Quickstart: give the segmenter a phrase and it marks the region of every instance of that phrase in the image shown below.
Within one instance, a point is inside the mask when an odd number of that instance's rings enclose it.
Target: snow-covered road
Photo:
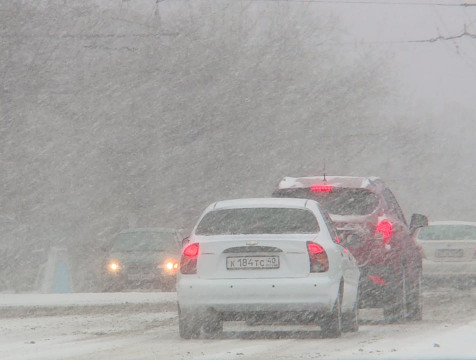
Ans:
[[[361,312],[362,324],[359,333],[345,334],[340,339],[321,339],[318,330],[308,326],[259,326],[249,327],[241,323],[225,323],[224,335],[217,339],[181,340],[178,335],[177,314],[172,305],[175,300],[175,293],[156,293],[29,295],[0,294],[0,359],[184,359],[301,359],[324,358],[356,359],[379,358],[423,358],[427,359],[444,358],[476,358],[476,291],[439,290],[425,293],[425,321],[417,323],[386,325],[380,321],[380,310],[365,310]]]

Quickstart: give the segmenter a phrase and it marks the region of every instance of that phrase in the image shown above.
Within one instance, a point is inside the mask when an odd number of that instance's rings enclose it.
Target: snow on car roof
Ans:
[[[294,207],[305,208],[308,199],[282,198],[246,198],[244,199],[236,199],[220,201],[212,205],[212,209],[235,208],[267,207]]]
[[[296,188],[306,188],[318,184],[323,184],[323,183],[331,185],[338,187],[361,188],[366,188],[370,186],[373,182],[377,181],[381,181],[381,179],[377,177],[362,177],[340,176],[325,176],[325,181],[323,176],[311,176],[309,177],[284,177],[280,182],[278,186],[279,189]]]

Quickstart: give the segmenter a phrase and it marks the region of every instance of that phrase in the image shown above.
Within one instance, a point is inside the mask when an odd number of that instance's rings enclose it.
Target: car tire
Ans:
[[[185,314],[181,312],[179,307],[179,334],[182,339],[191,339],[198,338],[200,335],[201,325],[199,321],[193,315]]]
[[[342,332],[357,332],[359,328],[359,299],[357,298],[352,311],[351,312],[347,312],[342,314]]]
[[[407,293],[407,277],[405,268],[403,265],[399,274],[397,274],[387,282],[384,294],[383,314],[384,322],[389,324],[403,321],[406,317]]]
[[[406,307],[407,311],[406,318],[409,321],[421,321],[423,318],[422,292],[421,289],[422,275],[420,269],[417,279],[411,282],[408,282],[407,301]]]
[[[219,316],[218,314],[208,314],[207,318],[203,323],[203,330],[205,337],[210,338],[216,338],[217,336],[223,332],[223,321]]]
[[[337,338],[341,336],[342,330],[342,323],[341,304],[342,294],[340,290],[332,311],[324,316],[321,320],[320,324],[321,330],[321,336],[324,338]]]

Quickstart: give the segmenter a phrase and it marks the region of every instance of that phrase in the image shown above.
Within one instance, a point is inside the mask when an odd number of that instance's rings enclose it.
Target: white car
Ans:
[[[448,221],[436,221],[430,223],[429,226],[419,229],[417,235],[417,240],[424,252],[423,267],[423,277],[426,279],[438,280],[440,282],[454,281],[463,283],[476,280],[476,222]]]
[[[202,215],[183,248],[177,286],[179,313],[179,331],[182,338],[197,338],[203,330],[205,336],[214,336],[223,330],[223,322],[243,320],[252,323],[253,319],[262,318],[305,323],[315,323],[320,326],[323,337],[339,337],[342,331],[358,331],[358,287],[360,274],[355,259],[339,242],[335,229],[327,213],[320,209],[316,201],[304,199],[278,198],[259,198],[222,201],[210,205]]]

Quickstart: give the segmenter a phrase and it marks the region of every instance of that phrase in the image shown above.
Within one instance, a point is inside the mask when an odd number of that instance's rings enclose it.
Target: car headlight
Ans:
[[[175,260],[168,260],[164,263],[163,267],[166,271],[172,273],[177,271],[179,266],[178,262]]]
[[[112,272],[116,272],[120,270],[120,266],[118,262],[116,261],[111,261],[108,265],[108,270]]]

